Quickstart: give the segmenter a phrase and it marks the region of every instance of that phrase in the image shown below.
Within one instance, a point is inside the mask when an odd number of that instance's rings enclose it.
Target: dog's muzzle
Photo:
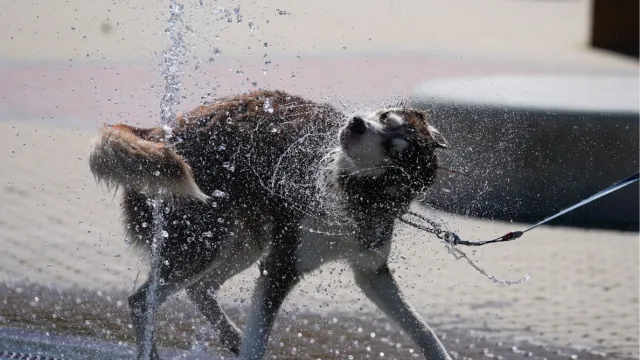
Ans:
[[[365,121],[362,117],[358,116],[354,116],[353,118],[349,119],[345,126],[340,130],[339,137],[343,149],[347,150],[357,144],[361,136],[365,134],[367,130],[367,125]]]
[[[367,129],[367,126],[364,119],[359,116],[355,116],[349,120],[345,128],[345,131],[355,135],[361,135],[365,133]]]

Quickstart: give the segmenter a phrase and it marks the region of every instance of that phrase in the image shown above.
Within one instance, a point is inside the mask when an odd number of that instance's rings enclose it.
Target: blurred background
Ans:
[[[43,350],[45,341],[70,344],[69,336],[77,337],[76,358],[104,357],[115,348],[125,359],[132,340],[125,297],[146,275],[145,264],[126,248],[118,211],[119,198],[98,187],[88,171],[87,158],[91,140],[103,123],[124,122],[149,126],[160,124],[160,100],[165,90],[165,53],[173,47],[169,33],[180,34],[185,46],[179,50],[180,104],[173,109],[180,113],[217,97],[261,88],[280,89],[330,103],[347,112],[380,107],[402,99],[432,112],[432,120],[453,146],[442,156],[444,164],[467,175],[443,174],[420,209],[467,238],[484,239],[522,228],[638,171],[638,0],[542,0],[246,1],[182,0],[183,9],[170,29],[170,0],[144,2],[88,0],[3,1],[0,13],[0,245],[5,254],[0,267],[0,351]],[[400,227],[391,262],[409,298],[424,317],[437,328],[457,357],[638,359],[639,307],[638,184],[513,242],[468,253],[488,272],[502,279],[516,280],[528,273],[532,277],[521,285],[498,285],[450,255],[444,245],[425,234]],[[272,354],[278,358],[348,358],[385,357],[402,359],[414,356],[410,341],[355,290],[346,267],[340,264],[313,275],[293,293],[272,336]],[[196,353],[215,350],[218,342],[187,301],[180,296],[161,311],[161,343],[167,348]],[[241,324],[257,270],[251,269],[225,286],[221,298]],[[58,356],[69,349],[47,348]],[[48,335],[65,337],[46,341]]]

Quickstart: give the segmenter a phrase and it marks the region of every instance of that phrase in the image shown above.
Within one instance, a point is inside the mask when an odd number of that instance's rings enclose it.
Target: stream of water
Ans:
[[[170,0],[168,26],[165,31],[171,39],[171,45],[165,52],[162,72],[165,82],[164,92],[160,102],[161,118],[161,124],[165,129],[170,130],[176,116],[175,107],[180,104],[181,78],[181,59],[186,53],[186,46],[182,35],[181,28],[184,24],[182,18],[184,6],[175,0]],[[162,264],[162,249],[164,241],[169,235],[165,230],[165,220],[163,214],[166,203],[163,198],[163,194],[159,193],[151,200],[153,209],[153,237],[152,241],[148,291],[147,296],[147,307],[145,316],[147,325],[144,336],[143,359],[149,358],[153,344],[154,324],[154,318],[158,305],[158,296],[162,280],[160,276],[160,268]]]

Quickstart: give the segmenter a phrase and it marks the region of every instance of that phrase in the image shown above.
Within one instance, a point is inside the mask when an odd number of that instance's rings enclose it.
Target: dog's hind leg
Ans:
[[[216,298],[218,292],[226,277],[223,279],[217,276],[210,275],[186,289],[187,294],[191,300],[219,334],[222,344],[230,351],[237,355],[239,351],[241,336],[241,332],[220,306]]]
[[[261,256],[262,252],[259,240],[252,237],[249,233],[243,234],[243,230],[239,228],[233,231],[246,236],[231,237],[233,245],[225,249],[216,261],[216,265],[209,270],[201,279],[186,289],[187,294],[191,300],[212,325],[219,334],[222,344],[229,350],[237,355],[239,352],[241,333],[237,326],[227,316],[216,299],[218,291],[224,282],[250,266]]]
[[[154,321],[153,316],[162,304],[172,295],[196,282],[200,278],[207,267],[213,260],[215,252],[200,251],[197,256],[187,256],[188,254],[171,255],[171,251],[166,253],[162,257],[173,261],[162,262],[159,276],[161,282],[157,289],[156,300],[150,304],[148,294],[150,286],[149,280],[144,284],[133,294],[128,299],[132,317],[138,351],[137,360],[155,360],[159,359],[155,345],[154,336]],[[145,333],[147,329],[152,332],[146,334],[151,336],[145,337]]]
[[[300,281],[300,275],[297,270],[295,256],[298,240],[298,227],[291,221],[281,221],[274,226],[274,238],[269,252],[261,264],[260,275],[253,295],[252,308],[244,333],[240,355],[241,360],[261,360],[264,356],[268,343],[270,333],[277,314],[288,293]],[[293,217],[282,216],[287,220]]]
[[[130,309],[134,328],[137,347],[137,360],[158,360],[160,359],[156,349],[154,336],[155,334],[155,327],[153,323],[153,318],[157,310],[160,306],[167,298],[181,289],[182,287],[175,283],[166,284],[158,287],[156,301],[152,304],[148,304],[148,294],[150,285],[148,280],[133,294],[128,299]],[[147,330],[151,331],[149,338],[145,338],[146,331],[149,326],[152,326]],[[148,323],[147,313],[151,311],[151,324]]]
[[[400,291],[399,287],[389,270],[386,264],[377,270],[363,269],[354,268],[356,282],[368,298],[374,302],[380,309],[384,313],[395,321],[412,339],[420,348],[426,359],[431,360],[451,360],[444,347],[430,327],[421,319],[419,315],[404,298]]]

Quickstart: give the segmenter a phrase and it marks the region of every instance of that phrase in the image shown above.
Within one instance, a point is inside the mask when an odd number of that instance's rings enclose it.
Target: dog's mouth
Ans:
[[[354,161],[361,166],[373,166],[381,162],[381,159],[375,160],[370,154],[374,149],[367,148],[362,144],[362,140],[360,135],[348,134],[343,135],[345,136],[340,136],[340,148],[343,154]]]
[[[351,158],[355,158],[352,153],[352,149],[358,144],[358,136],[354,136],[343,129],[340,132],[339,137],[339,141],[340,147],[343,153]]]

